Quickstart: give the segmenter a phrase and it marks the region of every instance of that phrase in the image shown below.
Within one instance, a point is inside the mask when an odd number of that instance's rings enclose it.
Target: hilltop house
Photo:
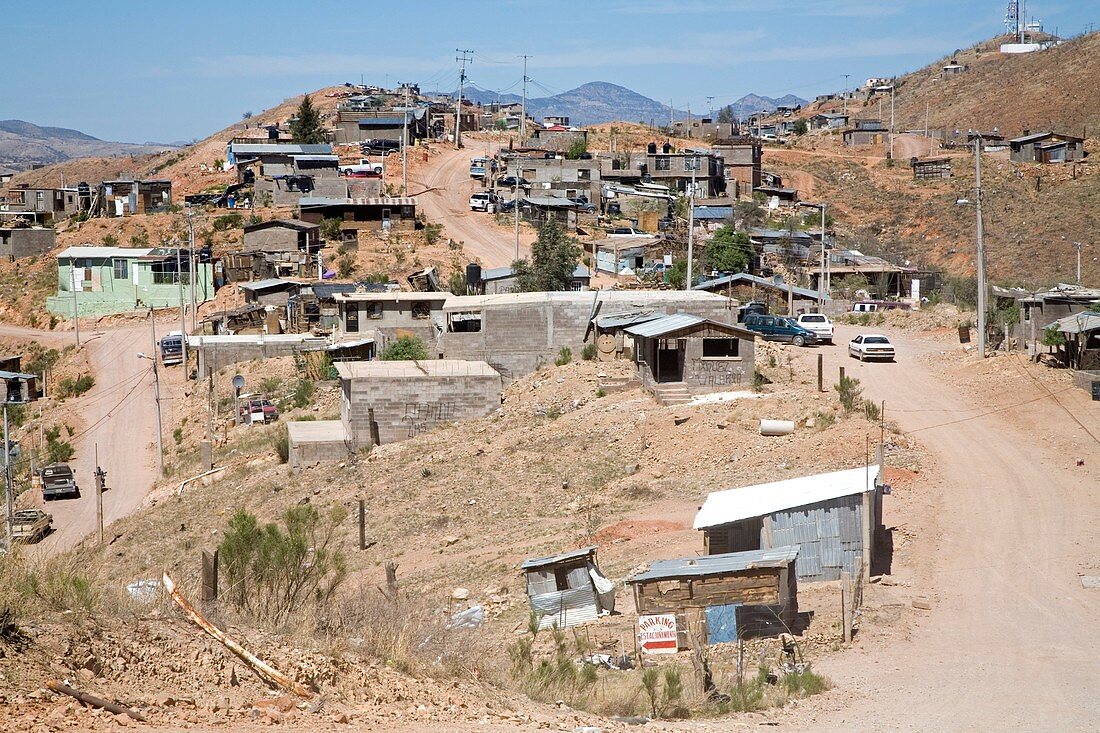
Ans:
[[[5,203],[0,204],[0,210],[7,212],[18,212],[39,223],[49,224],[78,213],[82,209],[80,191],[76,188],[31,188],[25,184],[20,184],[8,190]]]
[[[813,130],[835,130],[842,129],[848,125],[849,119],[849,115],[842,113],[821,113],[813,115],[809,119],[809,127]]]
[[[13,261],[20,258],[35,256],[47,253],[56,246],[56,237],[54,229],[45,227],[12,227],[0,226],[0,257]]]
[[[413,230],[416,225],[416,199],[412,197],[397,197],[349,198],[316,196],[303,198],[299,201],[301,221],[319,225],[325,218],[338,218],[341,222],[341,242],[357,245],[364,233],[397,230]]]
[[[672,191],[686,192],[694,179],[696,187],[696,197],[711,197],[725,192],[725,176],[721,158],[713,151],[674,151],[668,143],[659,148],[655,143],[650,143],[645,154],[632,153],[624,160],[619,157],[601,159],[601,178],[605,181],[627,184],[648,183],[666,186]]]
[[[762,184],[762,145],[757,139],[745,138],[714,146],[714,152],[721,157],[724,177],[727,182],[736,181],[738,191],[748,195],[756,188]]]
[[[879,119],[858,119],[854,121],[854,126],[844,131],[843,137],[845,146],[857,146],[881,144],[889,132]]]
[[[130,215],[163,212],[168,210],[172,204],[172,182],[168,180],[108,180],[97,185],[93,216],[122,217]]]
[[[57,255],[58,293],[47,299],[47,310],[53,314],[71,316],[75,310],[80,316],[96,316],[127,312],[140,308],[173,306],[179,303],[181,296],[180,277],[182,272],[182,296],[185,301],[191,298],[192,285],[188,281],[188,253],[174,248],[134,248],[77,246],[70,247]],[[211,263],[199,261],[193,266],[198,270],[193,294],[197,302],[202,303],[214,297],[213,267]]]
[[[1063,163],[1081,160],[1086,156],[1083,138],[1051,132],[1024,134],[1024,136],[1009,140],[1011,161],[1019,163],[1031,162],[1040,163]]]

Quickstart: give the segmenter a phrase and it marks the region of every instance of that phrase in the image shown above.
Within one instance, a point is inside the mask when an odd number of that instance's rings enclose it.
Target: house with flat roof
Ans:
[[[193,285],[189,280],[188,264],[189,252],[173,248],[134,248],[87,246],[68,247],[57,255],[58,293],[47,298],[46,308],[50,313],[71,317],[75,311],[79,316],[97,316],[127,312],[142,308],[178,306],[181,296],[187,301],[193,297],[200,304],[215,296],[212,263],[199,261],[194,264],[197,275]]]
[[[360,237],[377,232],[410,231],[416,228],[416,199],[411,197],[338,198],[328,197],[303,197],[299,202],[299,217],[303,222],[319,224],[326,218],[335,218],[340,220],[342,242],[356,245],[360,243]]]
[[[819,113],[809,117],[809,127],[813,130],[839,130],[845,128],[848,124],[850,116],[845,113]]]
[[[1052,132],[1028,134],[1009,140],[1010,158],[1013,162],[1058,163],[1081,161],[1087,154],[1084,149],[1084,138]]]
[[[169,210],[172,205],[172,182],[168,180],[108,180],[97,185],[93,215],[107,217],[122,217],[135,214],[157,213]]]
[[[453,296],[447,292],[393,291],[374,292],[365,290],[336,293],[332,296],[337,310],[334,335],[339,340],[351,340],[369,336],[375,338],[380,352],[392,340],[406,335],[415,336],[423,342],[430,354],[438,354],[437,340],[442,328],[444,303]]]
[[[694,518],[694,528],[703,532],[703,551],[708,556],[736,552],[764,550],[797,545],[799,549],[795,565],[798,581],[839,580],[842,573],[871,573],[876,538],[881,530],[882,487],[879,478],[880,466],[863,467],[711,492]]]
[[[843,131],[843,138],[845,146],[858,146],[882,144],[889,132],[879,119],[854,119],[852,127]]]
[[[0,257],[12,261],[23,258],[41,255],[50,252],[56,245],[56,236],[54,228],[31,226],[12,227],[0,225]]]
[[[26,214],[28,219],[41,224],[49,224],[79,213],[82,207],[81,192],[76,188],[32,188],[23,183],[8,189],[6,199],[0,206],[0,212],[11,212],[15,214]]]

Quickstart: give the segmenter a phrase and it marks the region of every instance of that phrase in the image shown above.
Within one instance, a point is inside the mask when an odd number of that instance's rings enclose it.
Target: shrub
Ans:
[[[830,687],[828,679],[812,671],[808,665],[804,669],[790,672],[784,676],[783,683],[788,693],[792,696],[798,697],[814,695],[826,691]]]
[[[598,348],[594,343],[590,343],[583,346],[581,354],[584,361],[595,361],[598,355]]]
[[[864,399],[862,403],[862,407],[865,415],[868,420],[874,422],[878,422],[881,417],[881,413],[880,406],[872,400],[868,400]]]
[[[597,388],[595,395],[597,398],[601,398],[607,395],[603,388]]]
[[[279,458],[281,463],[287,463],[289,459],[289,437],[285,425],[277,430],[272,440],[272,446]]]
[[[177,446],[182,444],[183,440],[183,431],[182,427],[176,427],[173,431],[173,438]]]
[[[292,406],[296,408],[303,408],[309,405],[315,390],[315,386],[313,382],[309,380],[299,380],[290,398]]]
[[[337,217],[324,217],[320,223],[319,230],[319,234],[322,239],[330,242],[339,241],[341,237],[342,220]]]
[[[436,223],[426,223],[423,230],[425,242],[430,245],[433,245],[438,242],[442,235],[443,231],[443,225]]]
[[[560,350],[558,356],[555,361],[555,365],[562,366],[569,364],[572,360],[572,352],[569,347],[563,346]]]
[[[79,375],[75,380],[68,378],[62,379],[59,383],[56,395],[59,399],[63,399],[80,396],[90,390],[95,385],[95,380],[93,376],[89,374]]]
[[[37,619],[45,612],[70,613],[83,617],[95,612],[101,600],[101,585],[87,574],[88,560],[78,553],[68,553],[44,561],[30,559],[17,552],[0,556],[0,610],[7,609],[10,617],[24,616]]]
[[[341,507],[334,507],[324,518],[311,504],[289,507],[281,517],[283,528],[272,522],[262,526],[256,517],[239,508],[230,521],[219,550],[221,565],[226,575],[227,600],[239,610],[254,618],[278,624],[286,620],[296,611],[306,611],[308,606],[325,607],[347,574],[344,554],[334,547],[336,529],[348,513]]]
[[[282,380],[277,377],[265,377],[260,381],[259,385],[261,392],[269,396],[273,394],[282,385]]]
[[[118,245],[118,237],[112,234],[107,234],[101,239],[103,246],[113,247]]]
[[[1066,339],[1064,334],[1055,327],[1052,326],[1044,330],[1042,338],[1042,344],[1049,347],[1060,347],[1066,345]]]
[[[857,409],[861,406],[860,397],[862,393],[862,388],[859,380],[852,377],[844,376],[834,386],[845,413],[850,413]]]
[[[836,423],[836,418],[835,413],[823,411],[818,411],[814,418],[816,430],[824,430],[832,426]]]
[[[46,451],[48,460],[52,463],[62,463],[66,462],[73,457],[75,451],[71,443],[60,438],[61,430],[61,426],[52,426],[44,431],[46,442]]]
[[[429,358],[426,348],[420,338],[406,335],[400,337],[391,343],[383,350],[380,358],[387,361],[408,360],[425,360]]]
[[[349,278],[352,274],[354,270],[354,261],[348,254],[340,257],[337,263],[337,271],[340,278],[345,279]]]
[[[243,216],[239,213],[231,213],[216,217],[212,223],[213,230],[218,232],[241,227],[243,223]]]

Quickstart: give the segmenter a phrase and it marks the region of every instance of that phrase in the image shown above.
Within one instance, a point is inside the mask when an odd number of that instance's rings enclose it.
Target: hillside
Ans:
[[[171,147],[166,145],[140,144],[104,141],[76,130],[57,127],[43,127],[21,120],[0,120],[0,166],[13,170],[23,170],[35,165],[45,165],[83,157],[118,157],[163,152]]]
[[[926,108],[931,129],[965,130],[971,128],[987,131],[996,126],[1007,137],[1020,135],[1023,129],[1037,130],[1052,129],[1074,135],[1095,136],[1100,127],[1100,32],[1063,42],[1050,50],[1020,55],[1001,54],[997,49],[1003,38],[993,39],[937,60],[923,68],[898,78],[895,102],[895,116],[897,129],[924,129]],[[942,67],[954,60],[968,69],[954,76],[943,76]],[[867,116],[877,115],[877,100],[867,100]]]

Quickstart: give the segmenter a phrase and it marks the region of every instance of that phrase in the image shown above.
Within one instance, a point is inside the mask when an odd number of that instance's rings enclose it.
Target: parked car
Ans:
[[[611,229],[607,233],[608,238],[621,238],[640,237],[649,236],[644,232],[639,231],[631,227],[619,227]]]
[[[182,363],[184,346],[183,341],[184,337],[182,331],[171,331],[160,340],[160,348],[162,364],[168,366]]]
[[[71,467],[65,463],[53,463],[42,468],[39,474],[40,485],[44,500],[48,501],[58,497],[80,498],[80,492]]]
[[[800,347],[817,343],[817,336],[813,332],[798,325],[794,318],[783,316],[755,314],[745,315],[743,326],[761,335],[765,340],[789,342]]]
[[[755,301],[750,301],[739,307],[738,312],[738,322],[742,324],[749,315],[764,315],[768,314],[768,307],[766,303]]]
[[[877,334],[866,334],[857,336],[850,341],[848,350],[850,357],[858,358],[862,361],[873,359],[893,360],[895,356],[895,348],[885,335]]]
[[[486,211],[495,210],[499,207],[500,197],[493,193],[488,191],[475,193],[470,197],[469,202],[471,210],[476,211]]]
[[[595,205],[587,201],[586,197],[580,197],[571,200],[577,205],[578,210],[588,213],[593,213],[598,209]]]
[[[834,327],[832,323],[826,315],[819,313],[804,313],[799,316],[797,320],[798,325],[815,333],[820,341],[826,341],[833,344]]]
[[[360,142],[360,150],[364,153],[370,153],[386,155],[400,151],[401,147],[401,141],[397,140],[379,139],[369,139]]]
[[[15,541],[26,543],[35,543],[51,532],[52,520],[52,515],[47,513],[40,509],[23,509],[14,511],[12,518],[12,536]]]
[[[513,188],[517,187],[524,188],[530,188],[530,183],[525,178],[513,176],[505,176],[498,179],[497,182],[498,187]]]
[[[278,410],[270,400],[261,398],[251,398],[243,401],[240,408],[240,414],[242,422],[249,424],[264,424],[275,421],[279,419],[279,414]]]
[[[341,167],[341,171],[344,176],[378,177],[382,175],[383,167],[381,163],[375,163],[363,157],[358,164],[347,164]]]

